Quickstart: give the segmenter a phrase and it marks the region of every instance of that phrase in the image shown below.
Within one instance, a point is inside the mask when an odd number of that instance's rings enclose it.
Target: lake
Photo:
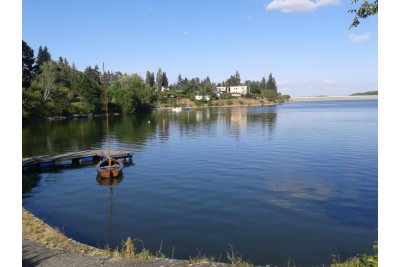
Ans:
[[[68,236],[80,242],[99,247],[121,248],[121,242],[129,237],[139,240],[137,246],[143,245],[154,254],[162,245],[162,252],[169,257],[184,259],[204,255],[226,262],[226,254],[233,247],[245,260],[256,264],[286,266],[290,258],[297,266],[326,265],[332,264],[332,254],[339,255],[341,260],[363,253],[372,253],[374,242],[378,240],[378,100],[357,101],[296,102],[275,106],[202,108],[179,112],[155,111],[151,114],[110,116],[111,149],[134,151],[133,162],[125,167],[123,178],[117,186],[102,186],[96,179],[95,165],[37,173],[23,174],[23,207],[52,226],[60,228]],[[83,150],[107,148],[105,117],[92,119],[37,123],[22,126],[23,157]]]

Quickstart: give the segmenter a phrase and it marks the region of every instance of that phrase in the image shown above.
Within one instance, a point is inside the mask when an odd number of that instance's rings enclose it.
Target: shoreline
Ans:
[[[363,96],[319,96],[311,97],[313,96],[305,97],[294,97],[290,98],[289,102],[302,102],[321,101],[339,101],[344,100],[342,101],[357,100],[378,100],[378,95],[367,95]]]
[[[195,109],[199,109],[217,107],[251,107],[270,106],[295,102],[306,102],[329,101],[338,101],[361,100],[378,100],[378,95],[367,95],[363,96],[323,96],[294,97],[290,98],[288,102],[278,103],[272,102],[265,100],[264,101],[260,100],[242,98],[238,99],[232,99],[231,104],[227,104],[228,100],[216,100],[210,105],[207,104],[199,106],[193,102],[189,102],[188,106],[186,102],[178,102],[178,107],[185,108]],[[59,116],[40,119],[32,121],[48,121],[73,120],[84,118],[88,118],[105,116],[105,114],[97,114],[95,115],[86,114],[82,115]],[[164,104],[164,106],[159,105],[153,110],[161,109],[172,108]],[[109,116],[117,116],[132,113],[113,113]]]
[[[221,267],[230,266],[230,263],[213,262],[206,258],[196,258],[187,260],[183,259],[172,259],[165,257],[158,257],[155,255],[148,254],[148,251],[144,251],[144,258],[134,256],[140,256],[141,252],[137,253],[134,249],[130,254],[125,251],[113,251],[109,249],[96,248],[79,242],[67,237],[58,229],[50,226],[22,207],[22,266],[93,266],[127,266],[150,267],[162,266],[167,267],[182,267],[195,265],[205,267]]]

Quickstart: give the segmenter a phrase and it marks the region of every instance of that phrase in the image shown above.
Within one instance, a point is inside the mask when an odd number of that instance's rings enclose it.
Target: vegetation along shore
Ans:
[[[159,68],[157,73],[146,71],[146,77],[142,78],[139,74],[129,74],[118,72],[106,72],[106,80],[108,104],[110,113],[124,113],[149,112],[160,106],[166,107],[210,106],[238,105],[234,102],[241,102],[240,105],[249,105],[287,102],[291,96],[281,94],[278,90],[276,81],[271,72],[267,77],[261,77],[260,81],[242,81],[238,71],[225,80],[217,83],[211,81],[208,76],[204,78],[195,77],[191,78],[183,77],[179,74],[175,82],[171,82],[167,76],[166,72]],[[47,47],[40,46],[36,56],[34,51],[26,42],[22,41],[22,115],[24,121],[42,119],[50,117],[61,117],[104,114],[104,96],[102,90],[102,74],[97,66],[88,66],[82,71],[78,70],[74,63],[70,64],[67,59],[61,57],[57,60],[53,60]]]

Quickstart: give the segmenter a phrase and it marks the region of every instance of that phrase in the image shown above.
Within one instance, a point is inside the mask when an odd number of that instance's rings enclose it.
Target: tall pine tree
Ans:
[[[40,67],[44,62],[49,61],[51,60],[51,56],[46,46],[43,49],[42,46],[39,46],[39,48],[36,60],[36,64],[35,69],[38,74],[40,71]]]
[[[34,56],[34,52],[32,48],[24,41],[22,41],[22,87],[25,88],[29,88],[34,74],[34,65],[35,61]]]
[[[146,72],[146,76],[145,83],[147,84],[151,87],[153,87],[155,83],[154,72],[150,73],[152,72],[148,71]]]
[[[276,92],[277,94],[277,86],[275,80],[275,79],[272,75],[272,73],[270,73],[268,80],[266,84],[266,89],[268,90],[272,90]]]

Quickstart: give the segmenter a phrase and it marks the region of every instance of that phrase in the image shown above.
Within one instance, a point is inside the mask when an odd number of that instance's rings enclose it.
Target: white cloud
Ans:
[[[368,42],[370,39],[371,34],[369,33],[362,35],[357,35],[349,34],[348,37],[350,42],[353,43],[361,43]]]
[[[312,12],[318,8],[321,7],[325,7],[335,5],[339,5],[341,1],[337,0],[318,0],[314,1],[310,0],[273,0],[273,1],[264,7],[268,10],[274,11],[275,10],[279,11],[283,13],[297,13]]]

